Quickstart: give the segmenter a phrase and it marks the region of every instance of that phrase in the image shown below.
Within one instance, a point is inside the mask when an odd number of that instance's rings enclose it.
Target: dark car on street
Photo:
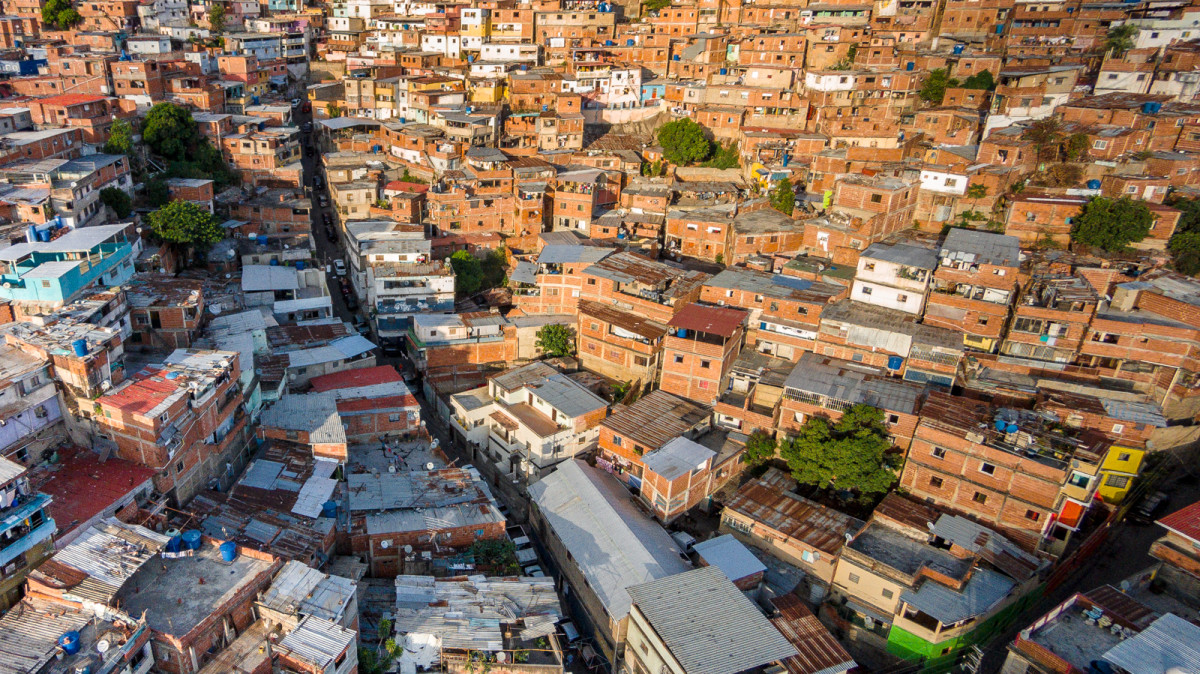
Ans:
[[[1150,524],[1159,518],[1169,505],[1170,497],[1165,491],[1155,491],[1145,497],[1131,510],[1126,519],[1132,523],[1141,524]]]

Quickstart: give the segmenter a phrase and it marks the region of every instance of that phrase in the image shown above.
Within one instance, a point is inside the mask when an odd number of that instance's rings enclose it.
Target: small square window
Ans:
[[[861,290],[862,294],[865,295],[871,295],[872,293],[872,288],[867,286],[863,286]]]
[[[983,462],[980,467],[980,471],[988,475],[994,475],[996,470],[996,466],[987,462]]]
[[[892,599],[894,596],[894,592],[889,589],[882,589],[881,594],[886,599]]]
[[[1040,519],[1042,513],[1040,513],[1031,509],[1026,511],[1025,518],[1031,521],[1036,522]]]
[[[987,495],[981,492],[975,492],[973,497],[973,501],[980,504],[985,504],[987,501]]]
[[[674,357],[674,361],[676,364],[680,364],[684,362],[684,356],[680,355],[675,355]]]
[[[937,489],[939,489],[943,486],[944,482],[943,478],[934,476],[930,478],[929,483],[930,487]]]
[[[934,458],[943,459],[946,455],[946,449],[939,447],[934,447],[931,453]]]
[[[851,583],[855,583],[856,584],[860,582],[860,577],[856,574],[851,573],[850,575],[849,573],[848,579]]]
[[[1131,460],[1131,453],[1119,453],[1118,460],[1122,462],[1126,462]]]
[[[703,369],[709,369],[711,364],[711,362],[707,360],[702,360],[700,363],[700,367]]]
[[[1118,434],[1124,431],[1124,424],[1114,424],[1112,428],[1112,432]]]
[[[889,414],[887,420],[887,424],[894,424],[898,423],[900,419],[898,415],[894,414]]]

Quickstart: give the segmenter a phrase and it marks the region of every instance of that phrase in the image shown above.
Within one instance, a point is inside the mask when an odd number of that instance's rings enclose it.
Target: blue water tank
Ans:
[[[679,56],[678,54],[673,56],[673,60],[676,61],[680,61],[681,59],[680,54]]]
[[[908,71],[914,71],[915,69],[915,62],[907,62],[905,66],[905,70]]]
[[[252,96],[252,104],[254,105],[258,105],[259,103],[259,98],[257,95],[253,95],[255,96]]]
[[[620,240],[624,240],[625,238],[625,234],[623,233],[618,233],[617,235],[617,239]]]
[[[224,562],[233,562],[237,556],[237,545],[232,541],[226,541],[219,546],[220,553]]]
[[[274,258],[270,260],[270,266],[278,266],[279,264],[279,260]]]
[[[605,42],[605,46],[615,46],[615,41],[611,40],[606,40]]]
[[[38,235],[39,241],[44,242],[49,242],[51,239],[51,230],[49,229],[38,230]]]
[[[903,358],[899,356],[889,356],[888,361],[888,369],[893,370],[900,370],[902,366],[903,362]]]
[[[626,40],[626,46],[631,46],[629,47],[635,46],[635,40],[631,38]]]
[[[1155,102],[1151,101],[1147,101],[1142,104],[1141,109],[1144,114],[1152,114],[1155,112],[1154,108]]]
[[[402,117],[400,118],[399,119],[399,123],[403,125],[404,124],[406,124],[406,118]]]
[[[954,45],[952,50],[954,55],[959,55],[963,54],[965,49],[965,45],[959,44]]]
[[[59,645],[67,655],[73,655],[79,652],[81,648],[80,639],[80,632],[72,630],[60,636],[57,641]]]
[[[196,551],[200,549],[202,540],[202,532],[199,530],[186,530],[182,535],[182,541],[184,549]]]
[[[475,56],[473,55],[468,55],[468,63],[473,63],[475,58]]]
[[[297,270],[302,270],[305,268],[305,264],[303,260],[298,260],[295,265]]]
[[[782,157],[782,167],[788,167],[790,160],[790,155],[785,150]]]
[[[322,517],[331,518],[336,518],[338,509],[337,502],[333,500],[328,500],[322,506]]]
[[[1007,423],[1002,419],[996,419],[994,422],[994,428],[999,432],[1004,432],[1006,427],[1007,427]]]
[[[547,112],[548,110],[548,106],[547,104],[543,104],[542,107],[542,112]]]
[[[372,146],[372,152],[374,153],[378,153],[382,152],[382,146],[381,144],[377,144]]]
[[[266,245],[269,241],[269,236],[261,234],[257,236],[257,241],[258,245]]]
[[[77,339],[72,342],[72,348],[76,356],[80,357],[84,357],[88,355],[87,339],[80,338],[82,339]]]
[[[998,35],[1002,35],[1004,31],[1004,24],[997,24],[996,26],[995,33]]]
[[[1005,431],[1008,433],[1016,433],[1019,429],[1018,425],[1010,422],[1006,426]]]
[[[170,371],[164,376],[169,380],[173,380],[177,378],[181,374],[177,371]]]
[[[687,334],[687,330],[683,328],[679,328],[676,333],[677,337],[684,338]]]
[[[727,75],[729,71],[725,68],[720,68],[719,70],[719,74],[722,75]]]
[[[1098,179],[1092,179],[1087,181],[1086,185],[1089,190],[1093,190],[1100,189],[1101,185],[1101,181]]]

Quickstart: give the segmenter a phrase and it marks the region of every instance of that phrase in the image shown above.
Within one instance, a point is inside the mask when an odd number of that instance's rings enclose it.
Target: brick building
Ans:
[[[727,307],[711,307],[698,304],[691,304],[684,307],[667,323],[669,330],[663,342],[662,361],[659,386],[662,390],[710,406],[720,394],[722,384],[742,348],[747,312]]]

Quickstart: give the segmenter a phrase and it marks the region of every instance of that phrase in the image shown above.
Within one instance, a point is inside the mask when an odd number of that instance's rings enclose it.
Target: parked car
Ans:
[[[302,126],[302,131],[306,133],[311,132],[313,128],[312,123],[310,122],[305,122]]]
[[[307,113],[311,112],[312,108],[312,105],[310,101],[305,101],[302,106],[302,112]]]
[[[325,213],[322,215],[324,224],[328,227],[332,226],[332,218],[329,213]]]
[[[347,308],[352,312],[356,312],[358,310],[359,306],[357,299],[353,295],[349,295],[346,299]]]
[[[1149,524],[1158,519],[1169,504],[1170,498],[1166,492],[1156,491],[1147,496],[1131,510],[1127,518],[1131,522],[1141,524]]]
[[[301,99],[297,98],[295,98],[291,100],[291,106],[294,107],[299,107],[301,104]]]
[[[337,242],[338,238],[335,229],[331,226],[327,226],[325,231],[326,233],[326,237],[329,242]]]
[[[336,275],[342,277],[346,276],[347,270],[346,265],[344,261],[340,259],[335,259],[333,263]]]
[[[321,207],[329,207],[329,202],[328,197],[323,194],[319,196],[318,200]]]

